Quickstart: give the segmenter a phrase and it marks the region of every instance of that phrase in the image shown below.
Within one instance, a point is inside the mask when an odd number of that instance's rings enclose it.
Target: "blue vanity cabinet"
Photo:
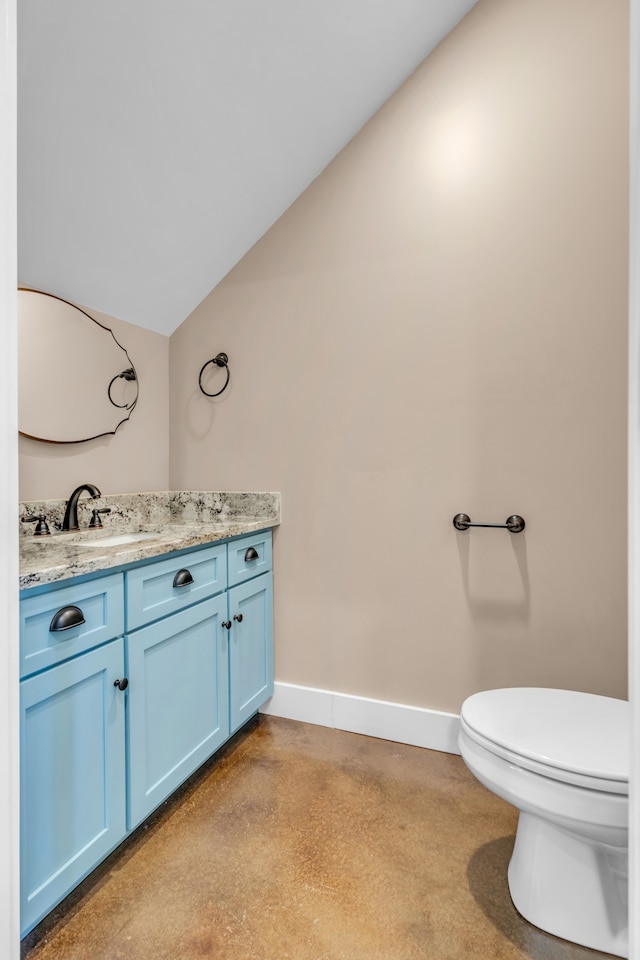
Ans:
[[[26,595],[20,603],[23,632],[22,669],[28,673],[31,663],[48,667],[25,678],[20,683],[21,817],[21,929],[25,934],[91,871],[126,835],[125,774],[125,694],[113,684],[124,676],[124,639],[109,639],[114,632],[122,634],[122,575],[103,578],[78,586],[72,597],[67,587],[35,596]],[[73,598],[86,619],[57,633],[49,631],[56,611],[65,610]],[[94,647],[95,638],[109,641]]]
[[[134,828],[143,820],[217,749],[222,745],[229,736],[228,703],[228,642],[225,630],[221,625],[226,617],[227,595],[223,593],[127,635],[128,664],[127,669],[130,685],[128,726],[129,778],[129,829]]]
[[[273,602],[271,536],[270,530],[126,565],[118,573],[92,575],[22,592],[20,603],[21,685],[21,931],[24,936],[137,826],[253,715],[273,692]]]

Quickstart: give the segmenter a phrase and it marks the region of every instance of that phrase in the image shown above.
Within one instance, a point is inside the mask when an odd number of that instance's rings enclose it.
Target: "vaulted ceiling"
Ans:
[[[18,244],[20,282],[169,335],[290,205],[477,1],[473,0],[179,0],[55,0],[20,0],[18,7]]]

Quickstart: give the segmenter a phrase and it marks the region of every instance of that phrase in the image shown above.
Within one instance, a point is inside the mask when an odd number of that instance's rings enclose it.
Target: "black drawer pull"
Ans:
[[[55,614],[51,621],[49,628],[50,632],[60,632],[68,630],[86,623],[82,610],[76,606],[70,605],[62,608]]]
[[[236,622],[241,623],[243,620],[243,614],[240,613],[233,616],[233,620],[238,621]]]
[[[246,551],[244,558],[245,562],[254,560],[259,559],[259,555],[257,551],[253,547],[249,547]]]
[[[128,686],[129,682],[127,678],[124,678],[115,680],[113,685],[121,691],[124,691]]]
[[[194,581],[189,569],[183,568],[177,572],[173,580],[173,588],[183,587],[192,584]]]

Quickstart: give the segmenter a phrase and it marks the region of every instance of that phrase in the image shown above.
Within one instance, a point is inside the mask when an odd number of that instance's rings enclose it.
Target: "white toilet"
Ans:
[[[522,916],[545,931],[587,947],[628,958],[628,836],[629,704],[625,701],[573,691],[537,688],[509,688],[484,691],[470,696],[462,706],[459,745],[463,759],[475,776],[489,789],[521,810],[514,849],[508,870],[508,880],[512,901]]]

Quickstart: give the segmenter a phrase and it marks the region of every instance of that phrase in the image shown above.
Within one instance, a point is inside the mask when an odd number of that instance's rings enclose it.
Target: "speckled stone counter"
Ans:
[[[94,499],[84,496],[79,501],[80,530],[68,533],[61,530],[66,501],[58,500],[24,502],[19,505],[20,543],[19,588],[25,589],[150,559],[168,553],[276,526],[280,521],[280,494],[270,492],[206,492],[179,491],[107,496]],[[24,515],[46,515],[52,536],[35,537],[33,524],[23,522]],[[112,545],[100,543],[123,533],[144,533],[152,536],[137,542]],[[103,528],[88,529],[91,509],[109,508],[111,513],[103,515]]]

